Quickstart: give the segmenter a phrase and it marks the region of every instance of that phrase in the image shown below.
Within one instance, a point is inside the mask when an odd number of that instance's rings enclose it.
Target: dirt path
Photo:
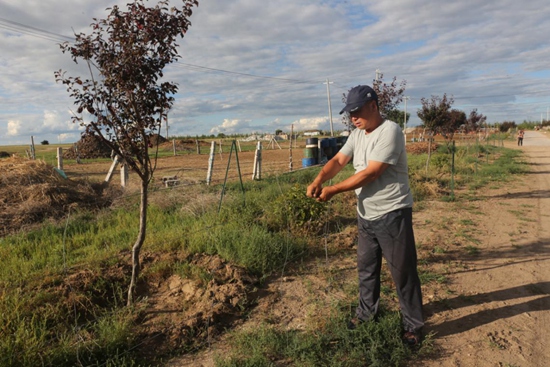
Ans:
[[[450,297],[425,303],[428,316],[428,330],[436,333],[436,351],[434,359],[420,361],[413,366],[550,366],[550,140],[544,133],[527,131],[522,149],[532,171],[521,181],[485,192],[485,199],[474,204],[476,214],[482,213],[483,219],[477,223],[476,237],[479,242],[479,254],[475,257],[463,259],[458,266],[454,266],[448,275],[452,292]]]

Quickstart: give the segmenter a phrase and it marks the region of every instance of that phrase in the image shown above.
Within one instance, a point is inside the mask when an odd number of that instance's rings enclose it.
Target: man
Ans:
[[[387,262],[397,289],[403,320],[404,331],[403,338],[407,344],[414,346],[421,342],[423,322],[421,289],[417,269],[417,257],[412,222],[412,210],[413,200],[409,185],[407,160],[404,137],[400,127],[394,122],[384,119],[380,114],[377,94],[370,86],[361,85],[351,89],[348,95],[346,104],[340,113],[348,112],[352,122],[356,128],[350,135],[344,146],[324,167],[307,190],[307,196],[322,202],[328,201],[336,194],[354,189],[357,195],[358,235],[357,258],[359,282],[359,304],[356,310],[356,317],[349,322],[348,327],[353,330],[358,324],[375,318],[379,308],[381,263],[383,255]],[[333,178],[353,157],[354,175],[335,185],[323,187],[323,183]]]
[[[523,144],[524,132],[525,131],[520,129],[518,132],[517,139],[518,137],[518,146],[522,146]]]

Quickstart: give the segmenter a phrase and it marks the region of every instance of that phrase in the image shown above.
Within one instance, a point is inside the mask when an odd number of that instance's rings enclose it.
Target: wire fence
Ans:
[[[194,163],[190,165],[191,157],[183,156],[190,159],[176,160],[169,165],[159,167],[158,175],[174,175],[181,179],[176,186],[166,186],[159,181],[159,185],[154,185],[151,189],[159,192],[174,190],[184,190],[191,186],[205,185],[208,167],[202,167],[203,163],[208,163],[208,157],[199,159],[192,157]],[[283,193],[279,180],[282,176],[291,173],[314,168],[316,167],[300,167],[290,171],[288,165],[288,150],[284,155],[281,148],[281,153],[274,150],[263,150],[263,156],[266,162],[262,166],[262,175],[269,175],[273,176],[281,194]],[[226,153],[220,155],[218,152],[219,164],[215,165],[217,169],[215,177],[210,183],[214,185],[222,184],[227,179],[233,181],[240,179],[241,175],[236,174],[238,169],[235,159]],[[329,225],[331,209],[330,203],[324,220],[322,233],[321,237],[324,239],[325,265],[330,266],[328,247]],[[250,159],[239,160],[243,179],[248,175],[248,180],[252,180],[252,176],[254,160]],[[124,351],[119,352],[119,356],[128,355],[141,346],[163,334],[158,333],[141,340]],[[450,181],[452,195],[454,195],[455,155],[456,149],[453,142],[451,151],[452,163],[449,174],[454,178]],[[197,344],[196,348],[211,347],[211,337],[208,323],[204,325],[207,337],[204,341]],[[224,227],[224,222],[211,225],[206,225],[196,232],[206,233],[209,237],[215,228]],[[282,278],[285,274],[288,264],[293,260],[290,256],[288,249],[279,273]],[[76,335],[98,321],[92,319],[87,321],[86,325],[74,325]],[[63,238],[63,271],[67,274],[67,254],[65,248],[65,232]],[[494,138],[492,144],[488,138],[484,143],[487,145],[503,146],[503,140]],[[138,194],[129,190],[123,197],[128,198]],[[74,346],[85,342],[83,338],[77,338]],[[479,141],[472,145],[472,150],[479,148]],[[100,316],[104,317],[110,313],[114,314],[117,310],[113,310]],[[71,167],[66,167],[69,178],[71,174]],[[98,175],[103,175],[107,172],[100,172],[91,174]],[[487,161],[483,163],[489,163],[489,154],[485,154]],[[301,155],[293,152],[293,158]],[[106,362],[98,365],[104,366],[111,362]],[[70,217],[70,211],[67,216],[67,224]],[[291,229],[289,225],[287,231],[290,235]],[[332,301],[338,301],[335,294]],[[234,154],[244,155],[245,151]],[[108,165],[98,165],[98,167],[106,167]],[[279,153],[268,156],[273,152]],[[64,232],[68,230],[66,224]],[[80,362],[81,367],[86,365]],[[286,247],[291,246],[287,242]],[[212,305],[209,313],[212,313]],[[233,164],[228,166],[228,162]]]

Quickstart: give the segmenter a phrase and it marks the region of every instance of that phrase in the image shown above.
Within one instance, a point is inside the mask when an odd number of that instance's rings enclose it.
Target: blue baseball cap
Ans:
[[[344,108],[340,112],[340,114],[347,112],[354,112],[360,108],[369,101],[374,100],[378,101],[378,97],[375,91],[370,87],[366,85],[358,85],[350,90],[347,96],[346,104]]]

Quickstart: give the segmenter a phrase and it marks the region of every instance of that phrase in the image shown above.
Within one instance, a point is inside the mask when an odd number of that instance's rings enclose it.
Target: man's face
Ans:
[[[364,130],[369,126],[369,121],[372,122],[373,118],[376,107],[376,101],[369,101],[364,105],[356,111],[350,112],[350,119],[354,126],[359,129]]]

